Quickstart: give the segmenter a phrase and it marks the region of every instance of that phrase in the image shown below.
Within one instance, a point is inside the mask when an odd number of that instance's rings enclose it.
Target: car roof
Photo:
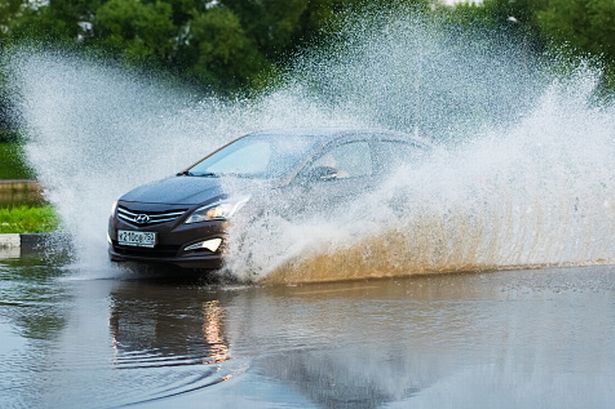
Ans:
[[[293,136],[301,136],[317,138],[321,139],[323,143],[334,141],[351,140],[362,139],[367,136],[376,136],[392,140],[414,143],[425,148],[431,148],[432,144],[420,137],[400,132],[382,129],[360,128],[334,127],[324,127],[322,128],[281,128],[261,130],[249,133],[245,136],[270,136],[274,137]]]

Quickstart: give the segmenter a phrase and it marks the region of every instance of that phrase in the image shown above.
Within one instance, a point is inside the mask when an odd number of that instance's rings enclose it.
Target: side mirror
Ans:
[[[335,180],[338,174],[338,170],[332,167],[326,166],[319,166],[312,169],[307,173],[306,178],[309,181],[326,181]]]

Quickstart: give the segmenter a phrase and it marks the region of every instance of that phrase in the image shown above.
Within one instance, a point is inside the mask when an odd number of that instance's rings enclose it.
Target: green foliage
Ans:
[[[194,61],[191,71],[197,79],[206,84],[210,84],[219,89],[244,87],[250,85],[252,77],[267,66],[266,60],[257,50],[254,43],[246,34],[238,18],[230,9],[218,7],[200,14],[192,21],[191,30],[191,41],[193,45],[188,51],[194,53],[190,58]]]
[[[93,8],[97,6],[100,2],[96,0],[49,0],[48,5],[33,4],[26,0],[22,0],[17,14],[7,22],[9,40],[32,40],[50,43],[71,43],[80,36],[81,29],[78,23],[89,17]]]
[[[22,0],[4,0],[0,2],[0,33],[6,33],[10,30],[13,23],[16,19],[20,18],[23,11],[25,5]]]
[[[559,43],[568,43],[581,50],[598,54],[603,54],[612,60],[615,59],[615,2],[608,0],[549,0],[549,6],[537,13],[537,19],[545,36]]]
[[[130,65],[160,68],[208,89],[230,93],[264,87],[287,60],[297,49],[317,39],[323,30],[338,14],[348,10],[376,9],[391,6],[413,7],[418,4],[425,6],[430,0],[267,0],[263,1],[223,0],[50,0],[46,3],[34,3],[27,0],[4,0],[0,8],[0,42],[5,45],[25,40],[80,49],[102,51]]]
[[[25,0],[0,0],[0,49],[10,44],[26,40],[98,52],[102,51],[130,65],[158,68],[208,89],[231,93],[265,87],[298,49],[318,43],[325,28],[329,28],[344,13],[391,9],[403,11],[419,8],[428,13],[437,2],[432,0],[50,0],[43,2]],[[455,7],[441,6],[433,8],[435,16],[460,27],[473,26],[510,33],[512,39],[537,49],[565,44],[581,53],[601,54],[607,64],[607,84],[614,83],[615,61],[615,2],[611,0],[485,0],[479,5],[465,3]],[[0,105],[0,127],[3,115]]]
[[[145,3],[138,0],[110,0],[97,9],[93,19],[93,37],[92,42],[104,49],[121,56],[126,61],[136,63],[144,63],[168,60],[173,50],[174,44],[174,37],[178,33],[172,19],[172,7],[167,3],[157,1],[150,3]]]
[[[499,30],[505,29],[511,36],[512,41],[520,41],[527,47],[539,50],[553,48],[561,56],[573,64],[578,61],[579,56],[591,56],[600,58],[604,67],[602,93],[615,91],[615,2],[611,0],[485,0],[481,6],[465,4],[452,8],[438,9],[448,20],[456,24],[479,26]]]
[[[447,19],[450,23],[487,29],[502,32],[506,32],[515,40],[537,43],[541,41],[541,34],[537,25],[536,14],[543,7],[547,0],[486,0],[480,5],[463,3],[453,8],[447,7],[438,9]]]
[[[0,208],[0,233],[29,233],[48,232],[56,230],[59,224],[58,218],[54,210],[51,206],[36,207],[22,206],[8,208]]]
[[[31,173],[23,160],[23,153],[20,146],[17,142],[0,142],[0,180],[5,179],[28,179],[31,177]],[[0,131],[0,136],[7,132],[5,131]]]

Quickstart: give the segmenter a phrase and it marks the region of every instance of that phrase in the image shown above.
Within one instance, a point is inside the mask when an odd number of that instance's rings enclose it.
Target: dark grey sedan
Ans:
[[[138,187],[124,195],[114,203],[108,230],[109,253],[112,261],[132,261],[150,263],[169,263],[183,267],[209,270],[218,269],[223,265],[229,222],[237,212],[261,213],[266,201],[272,197],[288,198],[284,206],[279,206],[278,212],[297,214],[325,209],[355,200],[358,195],[376,189],[388,174],[399,165],[424,154],[431,146],[425,142],[405,134],[385,130],[325,129],[261,131],[245,135],[222,147],[187,169],[174,176]]]

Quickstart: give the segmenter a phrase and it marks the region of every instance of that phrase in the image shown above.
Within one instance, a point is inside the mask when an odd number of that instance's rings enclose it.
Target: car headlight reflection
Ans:
[[[233,216],[237,211],[247,203],[250,198],[248,195],[243,197],[225,200],[221,201],[201,207],[193,211],[193,213],[186,219],[185,223],[187,224],[206,221],[219,220],[227,220]]]

